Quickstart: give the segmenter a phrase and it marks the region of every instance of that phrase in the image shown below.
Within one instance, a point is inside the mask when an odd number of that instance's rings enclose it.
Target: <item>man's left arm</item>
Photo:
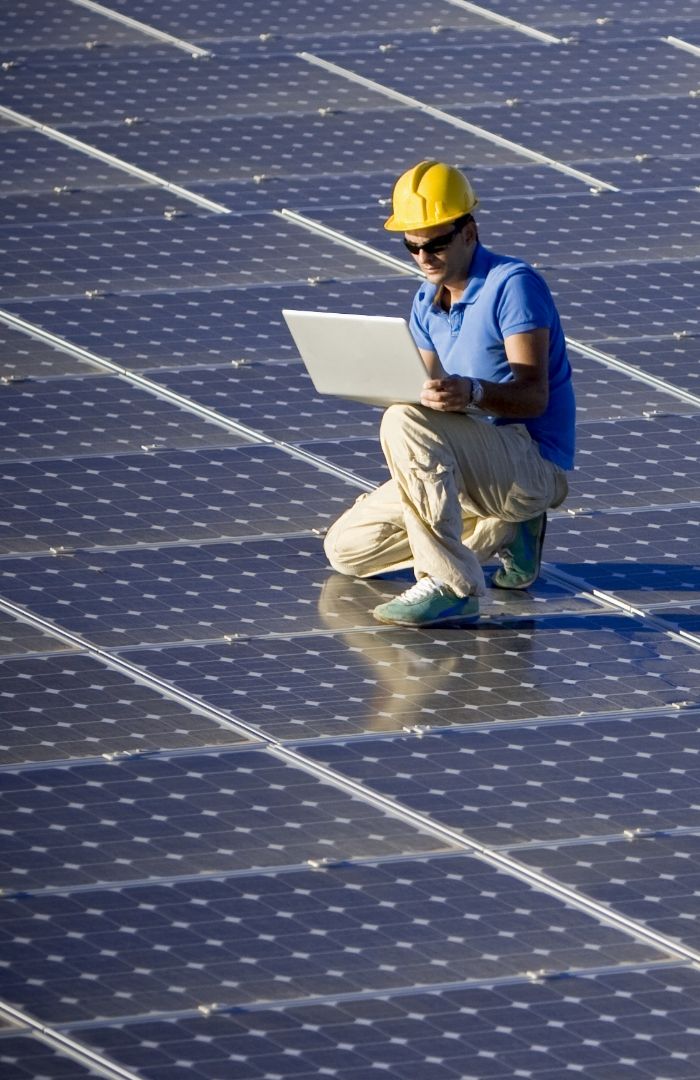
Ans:
[[[549,396],[549,330],[544,327],[509,336],[504,340],[505,352],[513,377],[510,381],[501,383],[479,380],[484,394],[478,408],[490,415],[512,419],[532,419],[543,414],[547,408]],[[463,412],[472,404],[473,388],[472,381],[468,376],[451,375],[443,378],[428,380],[424,383],[421,399],[422,406],[448,412]]]

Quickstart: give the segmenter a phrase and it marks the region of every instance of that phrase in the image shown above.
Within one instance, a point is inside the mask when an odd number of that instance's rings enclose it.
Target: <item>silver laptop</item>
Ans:
[[[374,405],[385,406],[398,402],[419,403],[421,388],[428,376],[405,319],[394,317],[331,313],[284,309],[282,313],[316,390],[323,395],[337,396]]]

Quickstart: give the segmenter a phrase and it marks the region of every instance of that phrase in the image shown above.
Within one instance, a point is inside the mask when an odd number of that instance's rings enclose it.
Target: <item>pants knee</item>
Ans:
[[[414,424],[421,419],[421,413],[416,406],[408,404],[393,404],[386,409],[383,415],[380,426],[380,438],[382,442],[390,444],[398,438],[405,439],[407,433]]]
[[[328,531],[324,539],[324,551],[329,564],[337,572],[349,576],[360,576],[359,561],[353,558],[353,552],[351,546],[343,543],[343,530],[337,521]]]

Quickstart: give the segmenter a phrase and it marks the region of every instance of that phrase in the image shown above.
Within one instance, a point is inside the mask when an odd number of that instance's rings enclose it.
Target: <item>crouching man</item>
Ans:
[[[500,589],[526,589],[538,576],[548,508],[560,506],[568,491],[566,471],[573,468],[575,405],[570,365],[559,317],[546,282],[523,260],[496,254],[481,245],[473,213],[478,201],[467,178],[452,165],[425,160],[403,174],[394,185],[392,213],[384,228],[404,234],[403,241],[425,278],[414,298],[409,325],[428,372],[419,405],[391,405],[384,414],[379,436],[392,478],[370,494],[363,494],[330,528],[324,545],[331,566],[340,573],[362,577],[413,566],[417,584],[372,612],[377,621],[417,627],[471,622],[477,619],[485,582],[481,565],[497,553],[503,563],[490,582]]]

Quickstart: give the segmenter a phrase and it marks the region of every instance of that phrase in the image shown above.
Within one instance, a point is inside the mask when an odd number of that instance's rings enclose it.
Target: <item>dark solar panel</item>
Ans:
[[[513,1080],[696,1080],[700,1072],[697,910],[700,611],[698,416],[698,69],[700,20],[673,0],[506,0],[492,10],[453,0],[254,3],[17,1],[1,14],[5,96],[0,118],[0,398],[0,886],[0,1069],[4,1080],[318,1080]],[[467,629],[380,627],[370,612],[413,580],[409,569],[362,581],[329,570],[322,533],[345,506],[388,476],[378,440],[379,409],[315,393],[280,314],[283,307],[406,316],[418,279],[378,256],[405,257],[398,237],[382,230],[394,177],[422,156],[448,159],[467,170],[479,195],[481,238],[492,248],[535,261],[553,289],[569,339],[579,407],[578,455],[567,501],[550,516],[541,578],[523,593],[488,588],[480,621]]]

